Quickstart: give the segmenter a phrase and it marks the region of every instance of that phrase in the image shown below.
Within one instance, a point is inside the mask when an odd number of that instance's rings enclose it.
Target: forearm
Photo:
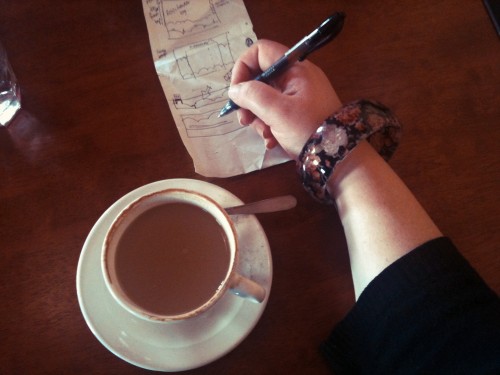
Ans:
[[[354,286],[357,299],[368,283],[390,264],[419,245],[431,239],[441,236],[441,233],[411,192],[391,168],[367,142],[361,142],[336,168],[333,176],[329,179],[328,190],[335,200],[344,229],[349,251]]]

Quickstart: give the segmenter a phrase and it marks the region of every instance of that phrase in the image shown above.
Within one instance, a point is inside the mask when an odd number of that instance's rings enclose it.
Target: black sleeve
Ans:
[[[337,326],[320,348],[335,374],[355,373],[378,374],[500,374],[500,299],[484,282],[457,250],[448,238],[443,237],[428,242],[396,261],[375,278],[362,293],[355,306]]]

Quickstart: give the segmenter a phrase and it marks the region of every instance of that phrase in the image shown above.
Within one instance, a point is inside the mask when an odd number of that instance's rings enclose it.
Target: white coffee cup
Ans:
[[[267,291],[260,285],[236,272],[239,255],[238,238],[234,223],[222,207],[210,197],[195,191],[174,188],[156,192],[142,196],[128,205],[115,219],[106,235],[102,251],[101,264],[106,286],[116,301],[124,308],[136,316],[153,322],[167,322],[184,320],[198,316],[217,303],[227,291],[255,302],[263,302]]]

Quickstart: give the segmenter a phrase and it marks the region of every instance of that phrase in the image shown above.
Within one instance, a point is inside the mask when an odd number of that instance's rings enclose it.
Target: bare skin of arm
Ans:
[[[367,142],[361,142],[338,166],[328,184],[328,190],[334,196],[347,241],[356,298],[373,279],[389,265],[399,258],[418,246],[442,234],[408,188],[390,167]]]

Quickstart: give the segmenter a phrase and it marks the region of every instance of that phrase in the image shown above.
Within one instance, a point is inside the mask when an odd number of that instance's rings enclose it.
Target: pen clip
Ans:
[[[319,49],[328,43],[332,40],[339,34],[342,29],[345,17],[345,13],[341,12],[336,12],[326,20],[313,32],[309,36],[309,41],[310,47],[297,61],[302,61],[308,57],[311,53]]]

